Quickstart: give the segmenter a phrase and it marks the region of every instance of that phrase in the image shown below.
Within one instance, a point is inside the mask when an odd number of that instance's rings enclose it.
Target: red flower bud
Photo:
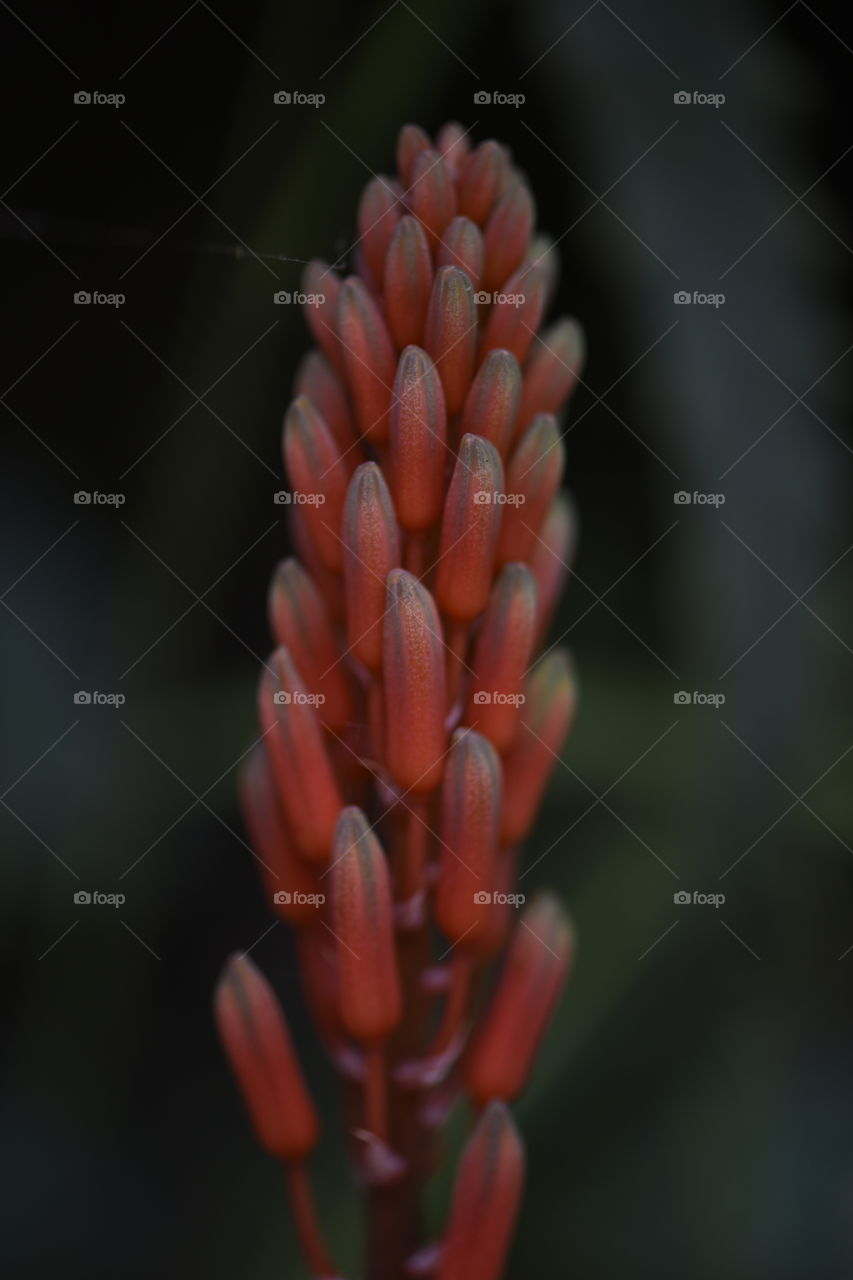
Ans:
[[[522,401],[519,413],[519,426],[524,429],[537,413],[558,413],[573,390],[585,358],[585,339],[583,330],[576,320],[569,318],[560,321],[544,334],[533,347],[525,364]]]
[[[318,554],[329,568],[339,569],[341,564],[340,526],[342,510],[353,459],[344,460],[326,424],[306,397],[300,396],[292,403],[285,418],[284,455],[287,471],[294,489],[313,500],[301,505],[304,520]]]
[[[408,346],[401,355],[396,376],[390,422],[389,479],[400,524],[409,532],[425,530],[440,517],[445,491],[444,479],[448,454],[445,400],[441,383],[435,366],[426,352],[415,346]]]
[[[510,351],[498,349],[489,351],[474,380],[465,402],[461,429],[463,433],[472,433],[490,441],[495,447],[502,458],[506,458],[514,431],[522,390],[521,372],[516,358]]]
[[[311,334],[335,370],[341,374],[344,370],[343,354],[336,329],[336,310],[341,281],[336,272],[326,263],[320,260],[313,260],[305,266],[302,277],[302,293],[324,300],[304,306],[304,314]]]
[[[341,286],[337,306],[337,331],[343,347],[343,356],[359,430],[374,443],[383,443],[387,437],[387,415],[395,369],[394,349],[384,321],[375,302],[360,279],[350,276]]]
[[[382,661],[383,631],[382,623],[387,606],[386,581],[388,573],[400,563],[399,533],[391,499],[382,471],[375,462],[361,464],[352,478],[346,498],[343,521],[343,569],[346,594],[348,643],[351,651],[370,671],[378,671]]]
[[[313,404],[328,427],[341,454],[346,454],[353,449],[352,458],[359,460],[359,453],[355,451],[357,437],[344,388],[328,361],[319,351],[310,351],[300,365],[295,383],[297,395],[304,395]]]
[[[262,745],[257,745],[245,762],[240,772],[240,799],[246,825],[253,845],[262,862],[264,886],[269,896],[268,900],[276,913],[296,927],[316,922],[318,909],[316,897],[321,891],[320,884],[310,864],[298,854],[286,824],[268,757]]]
[[[470,144],[468,138],[468,132],[457,122],[449,122],[442,127],[437,136],[436,146],[443,156],[453,178],[457,181],[459,171],[470,150]]]
[[[387,763],[392,774],[400,786],[417,794],[429,792],[438,785],[443,771],[446,746],[445,714],[446,700],[444,645],[441,625],[433,598],[414,576],[402,569],[394,569],[387,578],[387,609],[384,626],[383,671],[385,686]]]
[[[431,143],[429,137],[419,126],[410,124],[402,128],[398,137],[396,156],[397,168],[403,183],[406,187],[411,183],[415,162],[420,153],[431,148]]]
[[[482,284],[489,292],[501,288],[521,263],[527,251],[535,219],[535,212],[532,197],[527,187],[520,180],[514,180],[492,212],[485,230],[485,264]]]
[[[404,212],[397,183],[392,179],[382,176],[376,176],[366,185],[360,201],[358,213],[358,227],[361,245],[366,262],[374,282],[381,286],[383,280],[385,257],[397,224]]]
[[[539,604],[536,638],[537,647],[543,643],[548,632],[555,609],[569,574],[577,536],[577,519],[573,504],[565,493],[561,492],[556,496],[544,521],[538,538],[531,551],[528,564],[536,581]]]
[[[483,1023],[472,1044],[466,1064],[466,1085],[475,1102],[482,1105],[494,1097],[512,1101],[522,1092],[531,1071],[535,1057],[567,975],[574,946],[573,932],[558,900],[548,893],[539,896],[523,910],[514,933],[506,963]]]
[[[442,521],[440,549],[436,582],[436,596],[441,610],[457,621],[470,621],[485,608],[493,577],[496,549],[503,507],[499,501],[504,491],[502,463],[494,446],[480,437],[468,434],[463,437],[449,488]]]
[[[436,920],[450,942],[471,946],[481,941],[492,906],[491,897],[494,886],[494,867],[500,829],[501,791],[501,767],[496,753],[489,740],[473,730],[463,729],[455,733],[447,761],[441,795],[441,843],[439,873],[436,897]]]
[[[536,542],[537,536],[558,489],[564,468],[565,452],[557,423],[552,415],[543,414],[536,417],[517,445],[507,469],[506,491],[514,499],[506,508],[497,549],[497,561],[502,564],[510,560],[526,560]]]
[[[460,168],[459,191],[459,212],[481,226],[485,224],[487,219],[498,199],[506,179],[508,164],[505,151],[497,142],[489,140],[475,147]]]
[[[472,284],[467,275],[457,267],[449,266],[439,268],[435,278],[427,317],[424,345],[436,364],[442,382],[449,416],[460,412],[464,405],[474,373],[477,339],[477,317]]]
[[[577,690],[570,664],[564,651],[554,650],[539,662],[528,679],[521,724],[504,761],[504,789],[502,815],[502,841],[507,844],[517,844],[525,839],[533,825],[544,789],[558,760],[564,740],[574,720],[577,707]]]
[[[503,1102],[493,1101],[486,1107],[464,1149],[453,1191],[448,1229],[435,1280],[500,1280],[504,1270],[521,1197],[524,1175],[524,1153],[521,1141],[508,1110]]]
[[[437,249],[436,262],[437,267],[454,266],[464,271],[471,281],[474,289],[478,289],[483,268],[484,248],[482,235],[477,225],[468,218],[457,216],[450,222]]]
[[[505,566],[493,587],[477,639],[473,663],[476,674],[471,683],[465,714],[465,724],[473,725],[502,753],[508,749],[516,733],[524,698],[523,685],[531,654],[537,617],[536,587],[534,577],[525,564],[511,563]]]
[[[265,667],[261,681],[259,695],[259,711],[264,739],[281,801],[300,852],[311,861],[324,862],[328,860],[335,823],[343,803],[325,744],[322,726],[313,703],[313,698],[297,670],[287,649],[280,647],[271,659],[273,674]]]
[[[535,336],[545,307],[547,280],[544,270],[534,265],[518,270],[502,287],[498,298],[491,310],[481,344],[481,354],[496,348],[508,348],[520,363],[524,362]]]
[[[361,1040],[371,1041],[386,1037],[398,1024],[402,1009],[394,936],[391,892],[386,858],[362,811],[352,805],[342,811],[335,831],[330,874],[331,886],[332,928],[338,943],[339,993],[341,1017],[350,1034]]]
[[[385,303],[389,330],[398,348],[413,344],[422,344],[429,301],[431,295],[434,275],[432,259],[428,242],[420,221],[407,214],[398,224],[389,247],[384,268]]]
[[[444,231],[456,212],[456,190],[447,164],[442,156],[433,149],[419,151],[411,170],[410,188],[407,193],[407,200],[412,213],[416,216],[423,226],[432,249],[436,246]]]
[[[309,574],[296,559],[289,558],[279,565],[271,584],[269,602],[271,624],[277,643],[288,649],[311,691],[322,696],[323,700],[318,706],[318,715],[323,723],[339,729],[353,717],[353,700],[342,659],[342,655],[329,614],[319,590]]]
[[[301,1074],[283,1014],[272,988],[247,956],[232,955],[226,964],[215,993],[214,1008],[219,1035],[244,1098],[257,1139],[273,1155],[285,1161],[301,1160],[316,1146],[319,1129],[318,1119]]]

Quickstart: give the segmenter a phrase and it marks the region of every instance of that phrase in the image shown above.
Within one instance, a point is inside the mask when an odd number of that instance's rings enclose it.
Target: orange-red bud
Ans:
[[[556,764],[566,736],[574,721],[577,708],[577,689],[569,659],[563,650],[554,650],[539,662],[528,679],[520,727],[504,761],[504,789],[502,813],[502,841],[507,844],[517,844],[525,839],[533,825],[544,790]]]
[[[531,655],[537,618],[537,597],[534,577],[525,564],[509,563],[503,569],[492,590],[478,636],[472,665],[476,674],[471,683],[465,713],[465,723],[475,726],[502,753],[508,749],[516,733],[524,699],[523,684]]]
[[[341,454],[348,453],[356,444],[357,438],[351,413],[344,388],[325,356],[314,349],[301,362],[295,384],[297,395],[304,395],[315,407],[327,425]],[[354,450],[352,457],[358,458]]]
[[[475,1102],[482,1105],[494,1097],[511,1101],[521,1093],[531,1072],[536,1054],[567,975],[574,947],[573,932],[558,900],[551,894],[543,893],[523,910],[513,936],[505,966],[482,1025],[473,1042],[466,1064],[466,1085]]]
[[[379,309],[359,277],[348,277],[341,286],[337,304],[337,331],[343,347],[343,356],[359,430],[374,443],[383,443],[387,437],[387,415],[395,369],[394,347]]]
[[[468,434],[463,437],[447,496],[442,522],[439,562],[437,567],[436,596],[441,610],[457,621],[470,621],[484,609],[492,583],[497,543],[504,508],[500,501],[504,492],[503,469],[498,452],[492,444],[478,436]]]
[[[433,284],[434,272],[429,245],[423,228],[416,218],[406,214],[398,223],[388,250],[384,270],[385,304],[389,330],[398,348],[413,344],[422,344],[428,307]]]
[[[293,489],[309,499],[301,505],[301,511],[315,547],[324,564],[333,569],[339,569],[341,564],[340,524],[345,494],[354,459],[343,458],[328,427],[306,396],[299,396],[291,405],[285,417],[284,440],[284,460]]]
[[[474,373],[477,339],[477,318],[473,286],[468,276],[457,267],[449,266],[439,268],[434,282],[427,316],[424,345],[437,366],[444,390],[448,415],[459,413],[464,405]]]
[[[528,563],[536,581],[539,604],[536,638],[537,645],[544,643],[553,615],[569,574],[577,536],[577,519],[574,507],[566,494],[560,491],[556,496],[544,521],[538,538],[531,551]]]
[[[498,199],[506,177],[508,165],[505,151],[496,141],[488,140],[475,147],[460,167],[459,192],[459,212],[480,225],[484,225]]]
[[[470,144],[467,131],[457,122],[448,122],[442,127],[437,136],[436,145],[438,149],[444,157],[453,178],[457,179],[459,170],[470,150]]]
[[[215,993],[214,1002],[215,1017],[220,1038],[244,1098],[257,1139],[273,1155],[286,1161],[303,1159],[316,1145],[319,1129],[317,1115],[303,1080],[282,1010],[270,985],[247,956],[232,955],[226,964]]]
[[[277,643],[287,647],[309,688],[324,699],[318,706],[318,713],[322,722],[339,729],[353,717],[353,700],[342,659],[342,655],[326,605],[314,581],[297,559],[289,558],[279,565],[271,583],[269,598],[270,621]]]
[[[447,163],[440,153],[430,148],[419,152],[412,167],[407,200],[412,213],[416,216],[423,226],[431,247],[435,247],[448,224],[456,213],[456,190]]]
[[[308,689],[286,648],[280,646],[271,659],[272,674],[266,667],[262,675],[259,693],[259,713],[266,746],[281,801],[300,852],[311,861],[324,862],[328,860],[335,823],[343,803],[327,749],[322,726],[314,704],[315,696]]]
[[[245,761],[240,774],[240,798],[244,817],[253,846],[262,862],[262,875],[270,904],[278,915],[295,926],[317,922],[318,896],[322,891],[312,866],[298,854],[287,826],[268,757],[260,743]]]
[[[511,351],[520,363],[524,362],[535,336],[545,307],[547,280],[545,272],[542,268],[532,266],[519,270],[503,285],[490,313],[481,345],[481,354],[496,348],[505,348]]]
[[[502,458],[506,458],[514,431],[522,390],[521,372],[515,356],[508,350],[497,349],[489,351],[476,376],[466,399],[462,420],[462,432],[475,434],[488,440],[495,446]]]
[[[352,478],[345,503],[342,534],[344,546],[343,569],[347,603],[347,631],[350,650],[370,671],[377,671],[382,663],[383,619],[387,607],[386,580],[388,573],[400,563],[399,533],[390,494],[383,473],[375,462],[361,464]]]
[[[456,730],[447,761],[441,795],[441,840],[439,873],[436,897],[436,919],[443,932],[451,942],[469,946],[478,944],[486,930],[494,885],[494,869],[499,837],[502,787],[500,762],[492,744],[482,735],[471,729]]]
[[[456,266],[467,274],[475,290],[478,289],[483,268],[484,248],[482,235],[477,225],[468,218],[457,216],[449,224],[437,249],[436,262],[437,267]]]
[[[390,422],[389,479],[399,522],[410,533],[426,529],[440,517],[444,496],[444,479],[447,461],[447,426],[444,393],[435,365],[427,353],[416,346],[408,346],[401,355],[396,376]]]
[[[522,1193],[525,1161],[521,1140],[505,1104],[496,1100],[486,1107],[464,1149],[454,1187],[448,1228],[435,1280],[499,1280],[503,1274]]]
[[[335,270],[322,260],[313,260],[305,266],[302,277],[302,287],[304,294],[311,296],[316,300],[304,308],[306,322],[313,337],[336,371],[342,373],[344,369],[343,355],[336,329],[336,310],[341,281]],[[317,298],[322,298],[323,302],[316,302]]]
[[[531,194],[523,182],[515,179],[500,199],[490,216],[484,235],[485,255],[485,264],[482,284],[486,290],[494,291],[503,286],[522,261],[527,251],[535,219],[535,211]]]
[[[585,358],[585,339],[583,330],[576,320],[568,318],[560,321],[542,335],[533,347],[525,363],[522,401],[519,413],[519,427],[525,428],[535,415],[543,412],[555,413],[560,410],[573,390]]]
[[[526,560],[536,542],[537,536],[559,487],[565,460],[565,451],[556,420],[552,415],[543,414],[536,417],[517,444],[507,469],[506,488],[513,501],[506,507],[497,550],[497,561],[501,564],[511,560]]]
[[[415,162],[420,153],[430,149],[432,144],[428,136],[420,126],[410,124],[402,127],[398,138],[396,156],[397,169],[404,184],[408,186],[412,180],[412,176]]]
[[[383,176],[376,176],[366,185],[361,198],[358,211],[358,227],[362,250],[373,281],[381,287],[383,279],[385,257],[397,224],[403,212],[398,185],[394,180]]]
[[[387,610],[384,623],[383,670],[385,688],[387,765],[399,785],[418,794],[433,790],[441,780],[446,746],[445,713],[446,708],[445,657],[442,629],[433,597],[414,575],[396,568],[387,578]]]
[[[341,812],[335,832],[330,873],[331,887],[332,928],[338,943],[339,994],[341,1018],[351,1035],[362,1040],[372,1041],[386,1037],[399,1023],[402,1007],[394,937],[391,890],[386,858],[362,811],[352,805]]]

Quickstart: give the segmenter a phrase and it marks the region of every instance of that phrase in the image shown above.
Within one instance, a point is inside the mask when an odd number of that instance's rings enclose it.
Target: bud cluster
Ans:
[[[368,1275],[374,1280],[433,1274],[438,1280],[496,1280],[502,1273],[521,1192],[524,1153],[507,1106],[523,1090],[574,952],[572,930],[556,898],[515,893],[520,852],[576,710],[576,688],[567,654],[554,649],[537,661],[574,550],[574,512],[560,487],[565,456],[558,418],[575,384],[584,355],[583,332],[572,318],[538,332],[555,284],[555,252],[535,233],[533,197],[506,149],[492,140],[472,148],[459,125],[449,124],[433,143],[416,125],[401,130],[395,177],[374,177],[360,200],[354,273],[344,278],[318,260],[305,270],[306,319],[317,346],[302,362],[284,425],[284,464],[291,490],[315,496],[287,512],[296,553],[275,571],[268,601],[276,648],[261,674],[258,707],[262,735],[241,776],[241,800],[272,908],[294,928],[304,995],[319,1035],[342,1076],[352,1158],[371,1193]],[[296,1227],[314,1276],[334,1273],[315,1215],[305,1164],[320,1129],[278,1002],[251,960],[229,960],[215,1001],[219,1029],[260,1142],[287,1165]],[[457,1099],[467,1094],[477,1117],[459,1166],[444,1240],[425,1247],[418,1237],[420,1189],[439,1163],[439,1129]]]

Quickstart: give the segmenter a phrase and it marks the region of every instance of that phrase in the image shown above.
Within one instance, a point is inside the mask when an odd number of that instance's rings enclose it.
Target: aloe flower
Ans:
[[[539,332],[555,284],[556,254],[534,231],[534,199],[506,149],[490,140],[472,149],[460,126],[450,124],[432,141],[415,125],[401,130],[395,178],[373,178],[360,201],[354,274],[342,279],[323,262],[309,263],[304,276],[307,321],[317,346],[300,364],[293,401],[285,416],[282,454],[293,492],[291,531],[295,552],[274,573],[268,607],[276,648],[261,673],[258,701],[261,736],[242,771],[241,801],[272,909],[294,930],[302,991],[318,1034],[342,1079],[347,1150],[367,1197],[367,1280],[500,1280],[522,1194],[524,1154],[508,1108],[526,1084],[574,955],[573,932],[557,899],[544,894],[520,912],[519,857],[574,714],[577,700],[571,664],[563,650],[541,652],[575,542],[573,511],[561,487],[564,457],[559,421],[583,361],[583,333],[572,318]],[[295,1226],[314,1280],[336,1275],[314,1202],[307,1165],[321,1131],[276,995],[247,957],[227,963],[216,997],[217,1025],[259,1142],[285,1166]],[[448,1218],[435,1239],[425,1232],[421,1209],[423,1187],[442,1162],[441,1127],[456,1103],[468,1098],[473,1126],[458,1167]]]

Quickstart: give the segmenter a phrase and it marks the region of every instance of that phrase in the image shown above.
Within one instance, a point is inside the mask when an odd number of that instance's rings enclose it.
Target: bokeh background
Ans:
[[[524,886],[557,885],[576,919],[579,963],[519,1114],[531,1156],[528,1188],[510,1278],[836,1280],[853,1275],[853,633],[849,427],[853,22],[829,3],[504,0],[280,3],[195,0],[194,4],[2,6],[4,156],[0,235],[7,320],[1,359],[7,465],[2,469],[2,931],[4,991],[2,1274],[12,1280],[302,1277],[275,1167],[255,1148],[212,1032],[208,997],[225,954],[248,947],[282,994],[328,1125],[317,1169],[324,1215],[348,1276],[356,1276],[358,1204],[336,1143],[336,1089],[300,1007],[289,940],[264,903],[235,802],[235,766],[254,736],[254,682],[269,644],[264,599],[271,568],[289,547],[278,506],[280,420],[307,334],[296,308],[273,305],[273,292],[297,288],[304,259],[339,256],[352,241],[357,197],[371,172],[389,171],[398,126],[412,119],[434,132],[448,117],[509,143],[537,193],[541,225],[558,238],[564,267],[554,314],[576,313],[588,330],[589,360],[566,423],[570,480],[583,522],[576,568],[553,632],[576,654],[583,708],[529,849]],[[121,308],[74,306],[77,289],[125,294]],[[78,889],[126,894],[121,909],[75,905]],[[322,107],[273,105],[280,88],[326,95]],[[78,689],[123,694],[123,706],[75,706]],[[73,504],[76,490],[124,494],[122,507]],[[125,94],[121,107],[75,105],[78,90]],[[676,904],[675,892],[725,894],[722,905]],[[719,305],[675,304],[678,290],[725,296]],[[481,91],[525,95],[521,106],[474,102]],[[675,503],[678,492],[721,495],[724,503]],[[678,104],[673,95],[696,92],[725,102]]]

